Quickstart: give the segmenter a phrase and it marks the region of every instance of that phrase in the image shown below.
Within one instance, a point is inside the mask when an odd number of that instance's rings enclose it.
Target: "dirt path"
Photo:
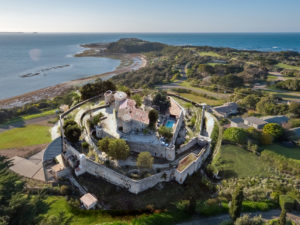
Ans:
[[[192,220],[177,224],[178,225],[217,225],[221,223],[222,221],[229,220],[229,216],[228,214],[225,214],[221,215],[213,217],[208,217],[204,218],[198,217],[193,218]],[[253,216],[257,216],[261,215],[264,220],[269,220],[274,219],[279,217],[281,211],[279,210],[272,210],[265,212],[247,213],[250,214],[253,218]],[[293,220],[296,224],[300,224],[300,214],[295,212],[293,213],[288,213],[287,216],[290,220]]]

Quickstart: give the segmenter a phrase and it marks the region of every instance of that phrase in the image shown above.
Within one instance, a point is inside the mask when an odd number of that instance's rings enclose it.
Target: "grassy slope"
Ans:
[[[214,163],[217,169],[224,168],[226,176],[244,177],[259,176],[265,177],[269,175],[269,169],[267,165],[256,155],[241,148],[237,146],[229,145],[223,145],[220,152],[217,157],[214,161]]]
[[[269,150],[278,154],[281,155],[285,156],[285,157],[293,159],[299,161],[300,164],[300,147],[292,148],[288,148],[277,144],[273,144],[273,145],[268,146],[264,149],[267,150]]]
[[[206,51],[208,52],[199,52],[200,57],[201,56],[205,56],[218,57],[222,57],[222,56],[215,52],[211,51]]]
[[[32,119],[46,116],[53,115],[55,114],[57,109],[52,109],[50,110],[44,111],[40,113],[36,114],[33,114],[21,116],[10,120],[2,124],[0,124],[1,125],[7,125],[17,122],[21,121],[28,120]]]
[[[29,146],[47,143],[51,141],[49,130],[49,126],[33,125],[27,125],[29,126],[18,128],[16,128],[0,133],[0,149],[16,148],[19,147]]]
[[[191,100],[198,103],[205,103],[212,106],[222,105],[223,103],[223,101],[222,100],[218,100],[210,99],[200,96],[196,95],[192,93],[176,93],[179,95],[183,97]]]
[[[121,221],[119,220],[127,221],[133,218],[131,217],[121,217],[123,218],[117,217],[113,217],[107,214],[103,214],[99,212],[88,211],[84,211],[82,214],[78,213],[73,213],[66,200],[65,197],[59,196],[50,196],[44,201],[49,204],[50,204],[47,213],[43,215],[45,216],[52,215],[58,215],[60,211],[65,211],[66,216],[71,216],[73,219],[71,223],[71,225],[79,225],[84,224],[88,225],[93,224],[101,224],[106,222]]]
[[[282,63],[278,63],[276,66],[276,67],[284,69],[296,70],[300,70],[300,66],[294,66]]]

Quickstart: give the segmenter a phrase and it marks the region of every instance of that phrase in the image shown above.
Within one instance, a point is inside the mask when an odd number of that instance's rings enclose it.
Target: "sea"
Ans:
[[[300,33],[0,33],[0,99],[3,99],[19,95],[64,82],[107,72],[112,71],[120,64],[119,60],[107,58],[85,57],[74,57],[74,54],[85,50],[79,45],[89,43],[105,43],[119,40],[121,38],[127,38],[131,37],[173,45],[180,45],[227,47],[245,50],[272,51],[295,51],[300,52]]]

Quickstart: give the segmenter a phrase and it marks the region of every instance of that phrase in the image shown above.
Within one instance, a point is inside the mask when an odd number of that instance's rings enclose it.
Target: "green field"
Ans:
[[[31,146],[41,144],[50,143],[51,139],[48,126],[34,125],[29,125],[25,127],[11,129],[0,133],[0,149],[16,148],[20,147]]]
[[[223,57],[217,53],[216,53],[212,51],[208,51],[206,52],[199,52],[200,57],[201,56],[205,56],[218,57]]]
[[[25,115],[12,119],[2,124],[0,124],[1,125],[7,125],[21,121],[29,120],[31,119],[47,116],[53,115],[55,114],[57,109],[52,109],[50,110],[44,111],[40,113],[35,114]]]
[[[293,159],[295,160],[299,160],[300,163],[300,147],[290,148],[285,147],[277,144],[273,144],[273,145],[268,146],[264,149],[267,150],[269,150],[278,154],[286,157],[287,158]]]
[[[276,67],[284,69],[296,70],[300,70],[300,66],[294,66],[282,63],[278,63],[276,66]]]
[[[224,102],[224,100],[216,99],[211,99],[201,96],[191,93],[175,93],[178,95],[188,99],[197,103],[205,103],[212,106],[222,105]]]
[[[231,145],[222,145],[220,152],[213,161],[213,165],[215,166],[217,170],[223,170],[226,177],[240,177],[238,178],[247,177],[252,177],[257,176],[262,177],[269,176],[270,172],[268,165],[256,155],[237,146]]]
[[[132,217],[113,217],[107,214],[96,211],[74,210],[73,212],[72,210],[65,198],[66,197],[58,196],[50,196],[44,201],[48,204],[49,204],[49,208],[47,211],[43,216],[54,215],[58,215],[60,211],[61,212],[65,212],[65,215],[73,218],[71,224],[74,225],[79,225],[86,224],[84,225],[100,224],[110,222],[114,222],[122,220],[125,221],[132,219]]]

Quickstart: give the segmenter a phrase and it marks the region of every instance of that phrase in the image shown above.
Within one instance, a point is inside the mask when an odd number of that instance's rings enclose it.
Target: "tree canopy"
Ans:
[[[162,91],[158,92],[154,97],[153,100],[153,104],[159,107],[159,108],[161,112],[165,112],[170,106],[170,100],[169,100],[166,92],[163,92]]]
[[[244,129],[235,127],[231,127],[225,130],[223,135],[223,139],[230,142],[240,144],[245,144],[247,141],[247,133]]]
[[[77,124],[74,120],[66,120],[63,126],[64,130],[64,133],[67,139],[68,140],[73,143],[78,142],[79,139],[81,135],[81,130]]]
[[[98,146],[100,150],[106,153],[111,157],[118,160],[125,160],[129,156],[130,150],[125,140],[121,139],[117,139],[106,137],[105,137],[98,142]]]
[[[154,128],[156,123],[158,119],[158,113],[155,109],[151,109],[153,110],[150,110],[148,114],[149,122],[149,126],[150,128]]]
[[[280,138],[282,135],[284,131],[282,127],[279,125],[275,123],[268,123],[270,124],[266,124],[263,128],[263,133],[271,135],[274,139]]]
[[[154,158],[152,156],[149,152],[143,152],[139,153],[137,160],[137,166],[140,168],[144,168],[151,169],[152,167],[153,162]]]

